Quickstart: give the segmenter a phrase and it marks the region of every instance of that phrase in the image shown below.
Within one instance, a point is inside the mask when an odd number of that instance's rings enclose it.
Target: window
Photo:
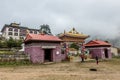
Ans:
[[[34,34],[37,34],[37,31],[34,31]]]
[[[20,29],[20,32],[26,33],[26,29]]]
[[[14,36],[18,36],[18,33],[14,33]]]
[[[9,32],[8,35],[12,35],[12,32]]]
[[[12,28],[7,29],[10,31],[11,31],[14,29]]]
[[[32,29],[31,31],[30,29],[30,33],[33,33]]]
[[[26,36],[26,34],[24,33],[20,33],[20,36]]]
[[[16,28],[13,30],[16,32],[18,32],[18,29]]]

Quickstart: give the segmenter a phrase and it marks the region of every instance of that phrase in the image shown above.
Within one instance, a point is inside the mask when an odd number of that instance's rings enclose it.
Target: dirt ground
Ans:
[[[47,64],[37,65],[23,66],[7,67],[0,67],[0,80],[120,80],[120,59],[116,59],[112,60],[104,61],[99,62],[98,66],[93,60],[93,62],[89,62],[89,61],[83,63],[77,62],[65,62],[59,63]],[[90,71],[91,68],[94,68],[98,70],[96,71]]]

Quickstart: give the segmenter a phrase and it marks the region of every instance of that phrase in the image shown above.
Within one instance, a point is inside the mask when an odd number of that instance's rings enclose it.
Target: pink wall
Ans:
[[[105,56],[105,51],[103,50],[107,49],[108,51],[108,59],[111,59],[112,58],[112,54],[110,48],[108,47],[97,47],[99,48],[95,47],[97,48],[86,48],[89,49],[91,54],[92,54],[92,58],[95,58],[97,56],[102,59],[103,59],[107,58]]]
[[[55,46],[57,47],[55,48],[53,48],[52,51],[53,57],[52,55],[53,59],[53,62],[61,62],[63,55],[61,53],[61,48],[60,43],[55,44],[57,43],[53,44],[55,43],[51,43],[43,44],[43,43],[39,45],[38,46],[39,42],[38,44],[34,43],[36,44],[33,43],[32,44],[28,44],[28,46],[26,43],[25,48],[25,53],[29,55],[30,55],[30,60],[34,63],[43,63],[44,61],[44,49],[43,49],[40,47],[46,45],[44,46],[48,45],[46,46],[52,46],[50,45]],[[56,53],[59,52],[59,54]]]

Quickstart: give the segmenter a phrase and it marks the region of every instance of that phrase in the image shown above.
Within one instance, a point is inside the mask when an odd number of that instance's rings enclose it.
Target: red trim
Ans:
[[[110,46],[112,45],[104,41],[98,40],[93,40],[84,45],[87,47],[96,46]]]
[[[55,36],[49,35],[36,34],[28,34],[25,39],[25,42],[30,41],[34,41],[32,40],[39,41],[57,41],[61,42],[62,40]]]

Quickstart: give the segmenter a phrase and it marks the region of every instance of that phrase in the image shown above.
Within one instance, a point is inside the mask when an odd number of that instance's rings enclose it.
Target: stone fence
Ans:
[[[22,54],[10,54],[12,55],[4,54],[0,54],[0,62],[3,61],[17,61],[26,60],[30,60],[30,57],[28,55]]]

